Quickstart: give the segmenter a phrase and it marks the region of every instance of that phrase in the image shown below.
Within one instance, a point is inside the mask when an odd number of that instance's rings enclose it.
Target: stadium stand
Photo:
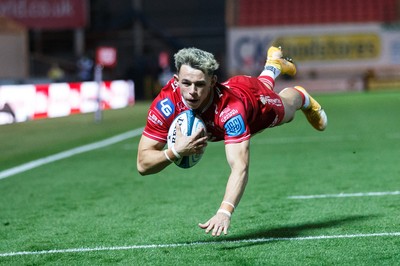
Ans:
[[[253,0],[239,0],[239,10],[237,22],[237,26],[281,25],[304,24],[344,23],[381,22],[396,22],[398,9],[396,0],[358,0],[354,1],[342,0],[305,0],[299,1],[285,0],[275,1]]]
[[[234,9],[227,1],[227,22],[228,26],[238,27],[279,26],[289,26],[294,25],[298,26],[317,25],[380,23],[395,30],[399,30],[400,24],[400,0],[355,0],[351,1],[347,0],[304,0],[300,1],[284,0],[264,1],[266,0],[233,0]],[[380,87],[391,88],[398,88],[400,83],[399,73],[400,65],[387,64],[387,66],[381,65],[377,68],[367,66],[364,68],[340,68],[334,67],[322,70],[318,69],[313,70],[309,73],[298,73],[297,78],[303,79],[302,82],[308,86],[315,87],[324,90],[323,86],[330,87],[327,89],[342,90],[347,87],[347,90],[373,90]],[[304,76],[313,76],[308,78]]]

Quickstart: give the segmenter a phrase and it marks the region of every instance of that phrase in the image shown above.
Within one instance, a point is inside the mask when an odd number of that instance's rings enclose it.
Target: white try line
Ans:
[[[311,195],[306,195],[290,196],[287,198],[292,199],[311,199],[330,198],[334,198],[353,197],[358,197],[377,196],[397,195],[400,195],[400,191],[394,191],[392,192],[376,192],[356,193],[349,193],[331,194]]]
[[[111,137],[107,139],[86,145],[78,147],[62,152],[49,156],[26,163],[6,170],[0,171],[0,180],[23,172],[39,167],[43,165],[67,158],[72,156],[90,151],[108,146],[125,140],[134,137],[139,136],[142,132],[144,128],[140,128],[134,130]]]
[[[293,241],[316,240],[336,239],[351,238],[381,237],[400,237],[400,232],[394,232],[390,233],[382,233],[360,234],[338,235],[331,235],[296,237],[291,238],[285,237],[260,238],[254,239],[233,240],[202,242],[196,242],[169,244],[157,244],[139,245],[123,246],[105,247],[83,248],[59,249],[52,250],[32,251],[25,251],[4,253],[0,253],[0,257],[7,257],[31,255],[43,255],[61,253],[77,253],[101,251],[135,250],[146,249],[174,248],[185,247],[201,246],[208,245],[223,245],[232,244],[255,243],[262,243],[282,241]]]

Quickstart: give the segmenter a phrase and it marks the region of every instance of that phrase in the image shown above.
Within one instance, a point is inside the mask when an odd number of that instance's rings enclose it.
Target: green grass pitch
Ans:
[[[224,153],[223,143],[210,143],[201,161],[193,169],[180,169],[172,165],[160,174],[142,177],[136,172],[136,157],[138,136],[107,146],[43,165],[5,178],[0,179],[0,265],[332,265],[397,265],[400,261],[400,226],[399,222],[400,180],[400,91],[316,95],[328,114],[329,124],[325,132],[316,132],[299,112],[292,123],[265,131],[252,138],[250,176],[248,186],[240,204],[233,216],[229,235],[217,238],[207,235],[196,226],[200,222],[204,222],[214,214],[221,202],[229,172]],[[89,114],[0,126],[0,172],[53,154],[98,141],[144,126],[148,104],[139,102],[132,107],[120,110],[106,111],[102,123],[94,123],[94,114]],[[318,195],[312,198],[294,198],[292,197]]]

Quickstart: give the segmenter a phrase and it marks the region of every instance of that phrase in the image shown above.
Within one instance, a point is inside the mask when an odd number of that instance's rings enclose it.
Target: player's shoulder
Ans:
[[[168,102],[168,104],[173,105],[177,103],[177,101],[180,101],[180,93],[179,88],[174,79],[171,79],[160,91],[156,97],[153,102],[153,104],[159,104],[159,102],[164,102],[164,103]]]
[[[179,105],[179,101],[180,97],[178,97],[179,92],[171,79],[160,91],[153,101],[150,107],[148,112],[147,123],[143,134],[147,137],[156,141],[161,142],[166,142],[167,134],[169,126],[174,118],[176,111],[176,106]]]
[[[214,97],[214,106],[215,106],[213,111],[218,120],[220,125],[223,126],[227,120],[236,115],[240,114],[245,116],[245,108],[240,96],[235,90],[223,85],[217,87],[216,92],[216,97]]]
[[[241,88],[239,88],[233,84],[229,83],[219,83],[216,87],[215,93],[216,91],[216,96],[214,100],[215,101],[216,101],[218,106],[223,107],[227,105],[231,105],[236,103],[240,104],[242,102],[241,97],[242,93],[240,92]]]
[[[222,83],[222,85],[229,87],[232,86],[236,86],[245,85],[249,83],[253,82],[254,79],[258,79],[256,78],[251,76],[245,75],[236,75],[238,76],[233,76],[229,78],[229,79]]]
[[[175,82],[174,78],[171,78],[165,85],[165,86],[161,88],[159,95],[170,94],[178,94],[179,92],[179,87],[177,83]]]

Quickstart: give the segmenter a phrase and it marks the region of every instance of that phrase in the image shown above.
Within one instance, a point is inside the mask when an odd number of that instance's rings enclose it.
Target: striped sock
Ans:
[[[259,75],[262,76],[269,76],[274,78],[275,79],[280,75],[281,71],[277,68],[272,65],[266,65],[264,68],[263,72]]]
[[[262,74],[258,77],[258,81],[259,80],[265,84],[269,89],[273,90],[275,85],[275,81],[272,76],[263,75],[263,73],[260,73]]]
[[[293,89],[295,89],[300,93],[302,100],[302,105],[301,109],[303,109],[304,110],[309,108],[310,106],[310,99],[308,94],[296,88]]]

